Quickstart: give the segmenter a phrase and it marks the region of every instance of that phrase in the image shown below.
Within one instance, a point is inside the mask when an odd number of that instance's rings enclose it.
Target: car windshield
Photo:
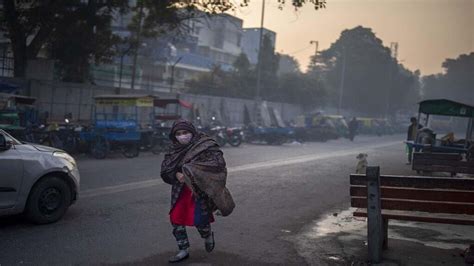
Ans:
[[[10,135],[6,132],[2,130],[0,130],[0,134],[4,135],[6,139],[6,141],[8,141],[12,142],[13,145],[21,145],[22,143]]]

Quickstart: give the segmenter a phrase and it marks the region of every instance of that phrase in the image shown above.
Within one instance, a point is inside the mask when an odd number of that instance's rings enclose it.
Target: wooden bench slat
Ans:
[[[453,178],[435,177],[405,176],[385,175],[380,176],[381,186],[392,187],[401,187],[424,188],[440,188],[444,189],[467,190],[474,190],[474,178]],[[365,175],[355,174],[350,174],[350,185],[367,185],[367,179]]]
[[[452,173],[450,172],[461,173],[474,174],[474,167],[458,167],[448,166],[428,165],[421,165],[413,164],[412,170],[424,171],[441,172],[445,172]]]
[[[416,200],[394,199],[381,199],[382,209],[394,210],[411,211],[416,211],[436,213],[466,214],[474,215],[474,203],[443,202],[435,201],[420,201]],[[367,208],[367,197],[351,197],[351,207],[363,208]]]
[[[474,217],[466,215],[456,215],[450,214],[449,216],[445,215],[439,215],[431,213],[417,212],[408,212],[389,210],[382,210],[382,217],[387,219],[391,219],[409,221],[423,222],[434,223],[451,224],[464,225],[474,225]],[[367,217],[367,209],[357,209],[353,214],[354,216],[359,217]]]
[[[456,161],[462,159],[462,156],[460,154],[456,153],[430,153],[416,152],[413,154],[413,158],[433,159],[448,160]]]
[[[400,199],[422,200],[427,201],[440,201],[457,202],[461,202],[474,203],[474,191],[449,190],[439,189],[424,189],[412,188],[390,187],[381,187],[381,198]],[[350,186],[350,195],[357,197],[367,197],[367,186]]]
[[[454,161],[438,159],[420,159],[414,158],[413,161],[413,165],[435,165],[444,166],[463,167],[473,167],[474,165],[474,161]]]

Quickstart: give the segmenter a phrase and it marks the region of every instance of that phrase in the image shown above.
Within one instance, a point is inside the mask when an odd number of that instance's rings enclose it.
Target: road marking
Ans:
[[[228,167],[228,173],[237,173],[237,172],[284,166],[295,164],[299,164],[329,158],[349,155],[361,152],[366,152],[375,149],[394,145],[400,143],[400,141],[394,141],[385,143],[356,148],[340,151],[330,152],[322,154],[313,154],[284,159],[280,159],[248,164],[232,167]],[[151,179],[153,180],[148,180],[128,183],[124,184],[109,186],[81,191],[80,198],[87,198],[112,194],[150,187],[164,183],[161,179]]]
[[[260,169],[266,168],[283,166],[295,164],[299,164],[317,160],[325,159],[333,157],[344,156],[375,149],[384,147],[389,146],[400,143],[400,141],[395,141],[382,144],[372,145],[368,147],[355,148],[341,151],[329,152],[322,154],[313,154],[284,159],[280,159],[274,160],[255,163],[252,163],[234,167],[228,167],[228,173]]]
[[[128,183],[119,185],[109,186],[94,189],[90,189],[86,190],[80,192],[80,198],[86,198],[105,195],[111,194],[144,188],[145,188],[157,185],[164,182],[160,179],[154,179],[150,180],[142,181]]]

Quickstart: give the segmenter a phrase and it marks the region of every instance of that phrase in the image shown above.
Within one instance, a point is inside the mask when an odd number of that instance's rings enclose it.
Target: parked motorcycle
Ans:
[[[240,146],[240,145],[242,142],[244,134],[242,129],[240,128],[235,127],[233,128],[227,128],[225,138],[226,136],[226,142],[228,142],[231,146],[236,147]]]
[[[153,154],[158,155],[167,151],[168,147],[171,145],[171,141],[168,136],[169,128],[158,128],[153,132],[152,139],[152,145],[151,150]]]

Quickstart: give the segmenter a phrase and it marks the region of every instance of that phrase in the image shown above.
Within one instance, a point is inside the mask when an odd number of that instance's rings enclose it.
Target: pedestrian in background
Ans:
[[[406,147],[407,153],[407,157],[408,161],[407,164],[411,164],[412,160],[413,148],[412,142],[413,142],[413,144],[417,137],[418,131],[418,130],[422,128],[422,126],[418,123],[416,118],[411,116],[410,120],[411,124],[408,128],[407,135],[407,143]]]
[[[227,174],[226,164],[218,144],[210,137],[197,131],[191,122],[184,120],[178,120],[173,125],[169,135],[172,144],[161,165],[161,176],[164,181],[172,186],[171,193],[171,209],[169,213],[174,235],[176,239],[179,250],[177,254],[169,259],[170,263],[178,262],[188,258],[190,245],[185,226],[195,226],[204,240],[206,252],[211,252],[215,246],[214,234],[211,229],[211,224],[214,220],[213,212],[219,210],[223,217],[230,214],[235,206],[231,195],[225,186]]]
[[[348,128],[349,126],[349,137],[350,141],[353,141],[357,132],[359,125],[358,121],[357,121],[356,117],[352,117],[354,118],[349,122]]]

